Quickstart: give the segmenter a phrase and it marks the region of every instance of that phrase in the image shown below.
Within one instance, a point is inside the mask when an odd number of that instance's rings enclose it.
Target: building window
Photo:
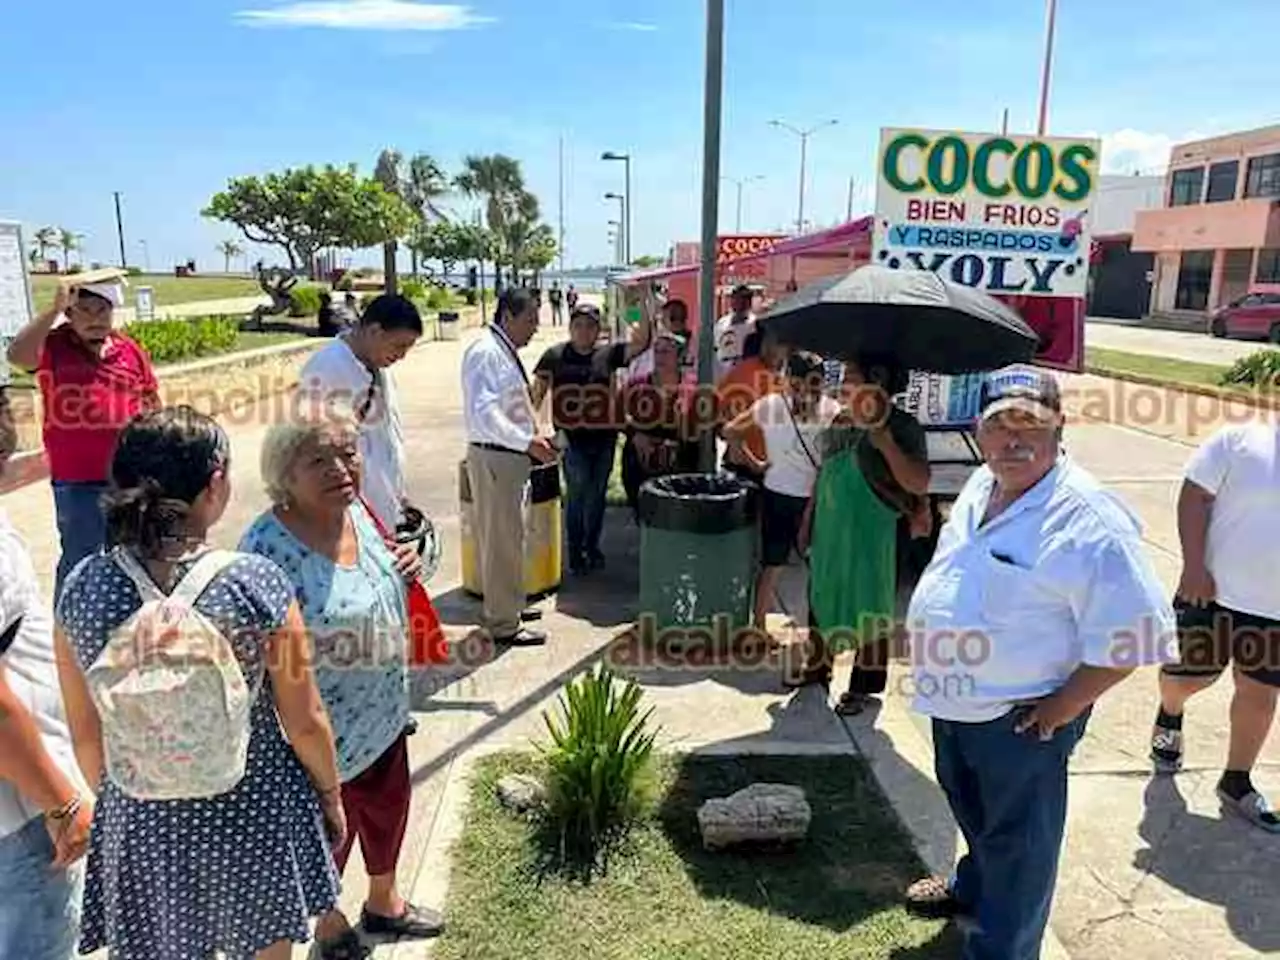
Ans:
[[[1200,203],[1202,194],[1204,175],[1204,167],[1199,167],[1191,169],[1175,171],[1172,178],[1169,206],[1173,207]]]
[[[1248,162],[1245,191],[1245,197],[1280,197],[1280,153],[1251,158]]]
[[[1208,303],[1214,260],[1214,251],[1184,251],[1181,256],[1175,303],[1175,308],[1181,310],[1206,310]]]
[[[1280,248],[1259,249],[1255,279],[1256,283],[1280,284]]]
[[[1209,169],[1208,183],[1205,201],[1209,203],[1230,201],[1235,199],[1237,182],[1239,173],[1239,160],[1213,164]]]

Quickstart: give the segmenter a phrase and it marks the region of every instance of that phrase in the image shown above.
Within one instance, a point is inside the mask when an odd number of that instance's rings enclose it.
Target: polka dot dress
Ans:
[[[84,953],[110,946],[112,960],[204,960],[218,950],[229,960],[251,960],[257,952],[280,940],[308,941],[308,920],[335,906],[339,883],[314,790],[280,727],[271,685],[265,682],[253,707],[246,776],[232,791],[205,801],[139,801],[123,795],[106,777],[100,789],[88,863],[81,946]],[[236,656],[251,686],[261,674],[262,639],[282,624],[295,590],[280,569],[263,557],[245,555],[222,571],[196,605],[233,640]],[[142,603],[134,585],[107,555],[98,555],[83,562],[69,578],[58,609],[59,619],[82,665],[92,664],[115,629]]]

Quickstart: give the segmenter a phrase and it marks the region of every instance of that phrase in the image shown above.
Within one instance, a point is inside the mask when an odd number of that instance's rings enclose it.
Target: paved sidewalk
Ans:
[[[1258,350],[1272,348],[1269,343],[1215,338],[1206,333],[1173,331],[1127,324],[1089,321],[1085,336],[1087,347],[1102,348],[1165,357],[1199,363],[1228,365]]]
[[[1112,692],[1096,713],[1073,767],[1071,813],[1053,928],[1074,958],[1204,958],[1269,956],[1280,952],[1280,871],[1275,870],[1280,841],[1216,816],[1211,785],[1224,752],[1229,680],[1201,698],[1187,715],[1188,772],[1171,781],[1150,780],[1145,744],[1154,706],[1154,673],[1148,669]],[[612,564],[600,581],[567,582],[562,593],[542,604],[552,641],[543,649],[509,651],[475,670],[420,676],[413,703],[421,729],[410,745],[416,798],[401,872],[404,888],[427,903],[440,904],[446,892],[448,843],[457,832],[469,761],[478,751],[526,745],[542,733],[542,716],[566,680],[597,662],[610,642],[635,616],[635,536],[626,517],[615,511],[605,546]],[[830,752],[837,757],[861,750],[869,759],[933,866],[951,862],[957,835],[932,777],[927,726],[906,710],[905,686],[896,679],[882,709],[844,723],[831,713],[819,689],[786,692],[775,667],[756,670],[636,670],[663,728],[663,744],[682,749]],[[458,364],[465,341],[422,344],[396,371],[405,405],[410,491],[445,534],[446,558],[432,588],[451,633],[462,637],[476,618],[476,607],[458,588],[457,467],[463,452]],[[1149,430],[1074,422],[1067,434],[1073,455],[1120,491],[1143,518],[1157,567],[1170,588],[1178,568],[1172,501],[1189,442],[1174,425],[1166,437]],[[233,502],[215,533],[219,543],[229,545],[266,504],[257,475],[257,453],[266,424],[242,420],[232,431]],[[56,555],[48,485],[38,484],[0,498],[0,505],[25,534],[48,585]],[[1280,737],[1272,735],[1259,783],[1280,793]],[[421,943],[379,947],[381,959],[415,960],[428,954]],[[350,872],[343,903],[356,910],[363,892],[357,862]],[[527,352],[531,361],[557,332],[544,328],[544,338]]]

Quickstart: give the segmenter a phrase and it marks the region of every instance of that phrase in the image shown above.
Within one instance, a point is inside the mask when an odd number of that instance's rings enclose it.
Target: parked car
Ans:
[[[1274,343],[1280,343],[1280,293],[1251,293],[1236,300],[1215,312],[1212,316],[1209,327],[1210,333],[1216,337],[1229,337],[1245,339],[1264,339]]]

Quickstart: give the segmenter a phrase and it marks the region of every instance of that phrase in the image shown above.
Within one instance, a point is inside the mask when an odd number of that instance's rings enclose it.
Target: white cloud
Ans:
[[[1204,134],[1189,132],[1175,137],[1164,133],[1148,132],[1127,128],[1102,135],[1102,172],[1107,173],[1130,174],[1137,171],[1143,174],[1159,174],[1167,170],[1171,149],[1174,144],[1202,138]]]
[[[612,29],[624,30],[634,32],[655,32],[659,29],[658,25],[640,22],[617,22],[609,25]]]
[[[289,27],[318,27],[336,29],[443,31],[463,29],[474,25],[492,22],[494,18],[475,16],[466,5],[421,3],[410,0],[304,0],[272,9],[240,11],[237,16],[240,20],[251,25]]]

